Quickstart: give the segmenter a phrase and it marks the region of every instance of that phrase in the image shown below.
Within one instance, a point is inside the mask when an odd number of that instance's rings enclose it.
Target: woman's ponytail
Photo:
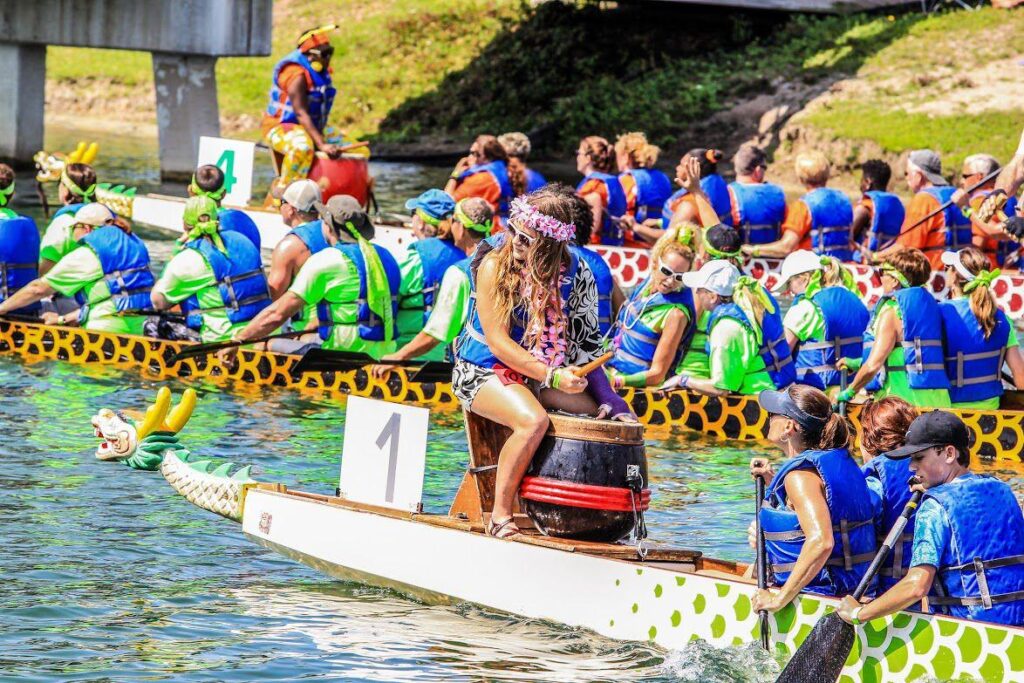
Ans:
[[[848,447],[850,440],[850,431],[846,419],[837,412],[832,412],[827,422],[822,430],[818,441],[817,448],[823,450],[828,450]]]

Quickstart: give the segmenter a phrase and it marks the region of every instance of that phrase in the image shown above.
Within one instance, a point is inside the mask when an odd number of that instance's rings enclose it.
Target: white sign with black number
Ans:
[[[225,206],[247,206],[251,197],[255,143],[246,141],[204,136],[200,140],[197,165],[216,165],[223,171],[225,176],[224,186],[227,192],[222,202]]]
[[[420,510],[423,485],[429,410],[424,408],[358,397],[348,397],[342,458],[339,482],[339,495],[348,500],[412,511]]]

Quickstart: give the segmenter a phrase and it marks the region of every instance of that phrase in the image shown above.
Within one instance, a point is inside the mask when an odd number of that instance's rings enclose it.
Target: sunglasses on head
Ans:
[[[670,269],[664,265],[660,265],[659,268],[660,273],[667,278],[670,278],[679,283],[683,283],[684,273],[679,273],[674,271]]]
[[[510,223],[508,228],[512,241],[524,247],[530,247],[536,240],[538,236],[531,236],[524,232],[518,229]]]

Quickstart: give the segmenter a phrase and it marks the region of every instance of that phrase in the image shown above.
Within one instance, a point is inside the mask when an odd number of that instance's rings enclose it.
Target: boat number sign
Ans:
[[[421,506],[429,412],[426,408],[350,396],[347,403],[343,448],[339,482],[339,495],[348,500],[412,511],[418,510]]]
[[[200,140],[198,160],[198,165],[215,165],[224,172],[226,194],[222,204],[233,206],[247,206],[251,197],[255,145],[251,142],[206,136],[202,136]]]

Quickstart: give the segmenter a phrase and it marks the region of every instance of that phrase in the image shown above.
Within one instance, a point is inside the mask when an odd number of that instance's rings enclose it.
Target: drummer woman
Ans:
[[[759,589],[752,601],[753,610],[775,612],[786,606],[800,593],[805,591],[826,595],[846,595],[854,590],[873,559],[875,550],[874,507],[863,475],[848,449],[850,434],[845,419],[835,412],[828,397],[819,389],[797,384],[784,391],[764,391],[759,396],[759,404],[770,414],[768,439],[782,450],[787,458],[776,473],[765,458],[751,459],[751,475],[764,477],[766,485],[765,499],[759,515],[765,539],[770,586],[779,590]]]
[[[692,291],[683,286],[683,277],[691,268],[694,255],[688,243],[695,227],[683,224],[664,232],[653,247],[651,276],[637,287],[627,303],[620,309],[614,333],[615,356],[609,364],[613,369],[613,384],[614,388],[658,386],[673,372],[694,333],[695,316]]]
[[[953,300],[939,303],[944,333],[946,374],[950,383],[950,398],[954,409],[998,410],[1003,391],[1001,373],[1004,360],[1011,370],[1016,388],[1024,388],[1024,361],[1015,330],[1004,312],[998,308],[990,288],[1000,273],[999,269],[989,270],[990,264],[984,252],[974,246],[957,252],[947,251],[942,254],[942,261],[954,295]]]
[[[917,407],[950,408],[949,385],[944,366],[942,318],[938,303],[925,287],[931,277],[931,267],[927,257],[919,249],[907,248],[890,254],[881,265],[881,279],[884,295],[876,306],[864,337],[863,364],[854,358],[847,357],[839,360],[836,365],[839,370],[860,368],[848,387],[836,397],[841,402],[847,402],[861,389],[868,386],[882,372],[881,387],[875,395],[879,398],[889,395],[898,395]]]
[[[614,393],[601,367],[582,378],[572,372],[599,354],[596,284],[587,263],[572,254],[568,246],[575,234],[570,198],[544,187],[511,203],[508,236],[495,247],[485,240],[478,249],[471,268],[475,305],[457,345],[452,389],[464,407],[513,430],[499,454],[494,505],[487,532],[502,539],[519,533],[512,519],[513,502],[523,476],[549,424],[546,408],[562,409],[572,413],[636,420],[624,401]]]

